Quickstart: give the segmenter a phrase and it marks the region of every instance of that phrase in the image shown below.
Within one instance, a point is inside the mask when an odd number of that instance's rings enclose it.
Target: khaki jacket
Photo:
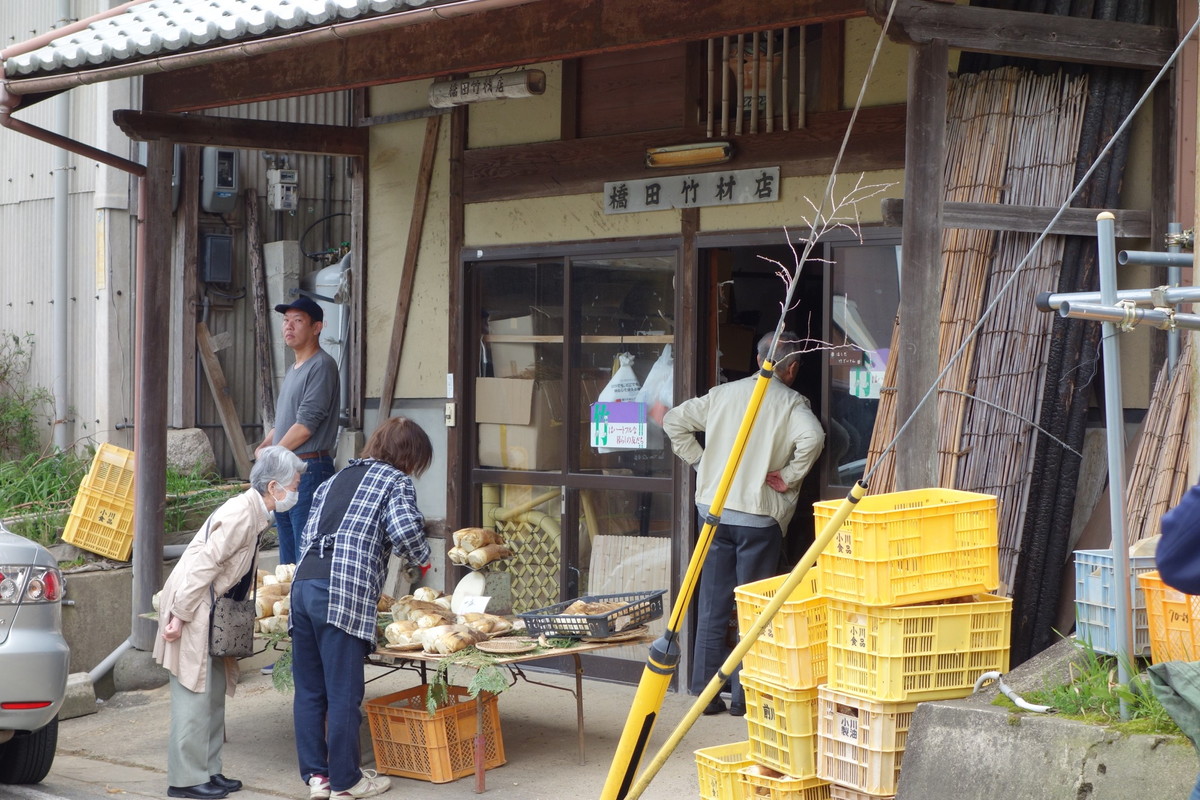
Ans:
[[[175,676],[185,688],[198,693],[206,690],[211,600],[209,587],[219,596],[229,590],[251,569],[258,544],[258,536],[270,525],[270,516],[262,497],[256,490],[250,489],[226,502],[214,511],[196,534],[164,584],[159,603],[159,634],[156,638],[153,653],[154,659]],[[184,621],[180,639],[167,643],[161,636],[162,629],[173,616]],[[237,658],[225,658],[227,695],[233,696],[238,677]]]
[[[765,393],[739,467],[726,498],[725,509],[773,517],[785,534],[794,513],[802,481],[822,451],[825,434],[806,398],[772,377]],[[667,413],[662,422],[676,456],[697,468],[696,503],[711,505],[758,378],[758,374],[715,387],[705,395],[685,401]],[[765,484],[766,474],[778,470],[789,488],[781,494]],[[695,436],[695,432],[704,432],[706,444],[702,448]]]

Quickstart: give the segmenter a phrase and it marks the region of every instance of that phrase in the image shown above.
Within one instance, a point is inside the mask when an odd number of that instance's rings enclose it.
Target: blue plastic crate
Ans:
[[[1117,650],[1115,626],[1116,620],[1116,588],[1112,550],[1075,550],[1075,587],[1076,635],[1079,640],[1089,642],[1095,651],[1106,654],[1114,654]],[[1135,656],[1150,656],[1150,637],[1144,593],[1136,579],[1136,575],[1157,569],[1153,556],[1129,557],[1133,621],[1134,625],[1133,646]]]

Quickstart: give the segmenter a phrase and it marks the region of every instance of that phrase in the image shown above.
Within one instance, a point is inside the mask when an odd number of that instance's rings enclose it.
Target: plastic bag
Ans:
[[[649,423],[648,440],[648,448],[661,449],[664,445],[664,433],[661,426],[663,417],[673,406],[673,381],[674,363],[671,345],[667,344],[657,359],[634,401],[646,404]]]
[[[613,376],[597,397],[597,402],[633,402],[641,389],[641,385],[632,367],[636,357],[629,353],[622,353],[618,356],[619,366]],[[597,452],[601,453],[620,452],[627,448],[596,447]]]

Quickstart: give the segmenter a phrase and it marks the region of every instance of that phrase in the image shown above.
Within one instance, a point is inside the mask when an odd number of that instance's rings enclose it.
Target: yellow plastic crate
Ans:
[[[934,601],[996,590],[999,585],[997,503],[995,496],[947,489],[926,489],[864,496],[843,523],[817,562],[821,592],[829,597],[867,605],[890,606]],[[818,532],[834,514],[841,501],[816,502],[813,507]]]
[[[464,687],[447,686],[448,700],[431,715],[426,708],[427,685],[422,685],[365,702],[378,772],[437,783],[445,783],[474,773],[475,738],[477,727],[477,702],[482,702],[484,744],[483,751],[485,770],[506,764],[496,696],[484,692],[476,702]]]
[[[897,790],[902,758],[905,748],[907,735],[917,703],[884,703],[840,692],[823,685],[818,691],[818,714],[819,718],[817,776],[836,784],[858,790],[869,796],[894,795]]]
[[[825,681],[827,669],[826,643],[828,635],[826,599],[819,594],[815,571],[810,571],[780,608],[770,623],[766,625],[743,659],[741,675],[797,689],[813,688]],[[735,594],[739,631],[744,634],[774,597],[788,576],[783,575],[736,587]]]
[[[816,777],[817,719],[817,688],[792,690],[748,677],[742,674],[741,681],[746,701],[746,719],[751,755],[755,762],[773,768],[790,777],[807,778]]]
[[[826,800],[831,797],[829,783],[815,778],[800,778],[785,776],[776,777],[759,774],[754,766],[743,768],[739,772],[742,782],[742,800]]]
[[[97,450],[88,473],[80,484],[95,492],[122,499],[132,498],[134,490],[134,452],[104,442]]]
[[[881,701],[906,702],[960,698],[970,694],[979,675],[988,671],[1008,672],[1009,661],[1012,600],[988,594],[979,599],[965,597],[959,602],[883,608],[830,599],[829,606],[829,688]]]
[[[741,779],[737,771],[753,764],[748,741],[734,743],[709,747],[695,751],[700,796],[701,800],[742,800]]]
[[[1136,576],[1144,592],[1149,633],[1152,663],[1161,663],[1174,660],[1191,661],[1200,658],[1200,605],[1200,596],[1187,595],[1166,585],[1157,571],[1150,571]]]
[[[831,800],[894,800],[895,795],[883,796],[879,796],[861,792],[855,789],[833,783],[831,786],[831,792],[830,796]]]

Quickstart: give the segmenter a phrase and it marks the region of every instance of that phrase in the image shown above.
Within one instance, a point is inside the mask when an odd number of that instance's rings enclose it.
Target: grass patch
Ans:
[[[1060,716],[1110,728],[1125,734],[1184,735],[1154,694],[1147,677],[1135,664],[1128,671],[1131,677],[1127,686],[1118,682],[1118,663],[1115,657],[1099,654],[1084,642],[1074,642],[1083,655],[1080,660],[1069,665],[1069,680],[1066,684],[1052,686],[1025,694],[1024,699],[1030,703],[1052,706]],[[1129,720],[1121,720],[1120,706],[1123,699],[1128,710]],[[1019,710],[1000,694],[997,703]]]

